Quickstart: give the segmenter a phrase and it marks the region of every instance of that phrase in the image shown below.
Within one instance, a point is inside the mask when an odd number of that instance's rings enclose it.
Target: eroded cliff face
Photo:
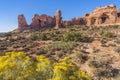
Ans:
[[[30,25],[31,28],[37,28],[50,27],[55,26],[55,17],[48,16],[44,14],[40,15],[40,16],[37,14],[35,14],[32,20],[32,23]]]
[[[57,29],[64,26],[65,27],[75,25],[79,25],[94,26],[103,26],[115,24],[120,24],[120,9],[117,9],[115,5],[111,4],[113,5],[110,5],[102,7],[97,7],[93,12],[86,14],[81,18],[77,17],[79,18],[74,18],[68,21],[65,20],[64,22],[62,19],[62,12],[59,10],[56,11],[56,15],[54,16],[50,16],[43,14],[41,15],[35,14],[33,18],[32,19],[32,23],[29,25],[28,25],[24,16],[25,15],[19,15],[18,18],[18,28],[19,30],[30,29],[36,29],[36,28],[38,29],[46,27],[55,27],[55,29]]]
[[[29,25],[28,26],[25,18],[24,15],[19,15],[18,18],[18,28],[19,30],[23,30],[27,28],[32,29],[38,29],[46,27],[52,27],[58,24],[56,24],[56,20],[55,16],[52,17],[45,14],[39,15],[37,14],[36,13],[32,19],[32,23]],[[60,24],[59,23],[59,25],[60,25]]]
[[[97,26],[104,25],[102,26],[107,25],[108,25],[120,23],[120,13],[119,9],[117,9],[115,5],[114,6],[113,4],[108,6],[102,7],[98,7],[92,12],[88,14],[87,14],[83,17],[86,21],[87,22],[86,25],[88,26],[93,25]]]

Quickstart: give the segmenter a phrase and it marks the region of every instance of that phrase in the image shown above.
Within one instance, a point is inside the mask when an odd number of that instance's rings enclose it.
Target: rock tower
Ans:
[[[62,14],[60,10],[57,10],[56,13],[56,17],[55,15],[56,19],[56,25],[55,29],[57,29],[61,27],[62,25],[62,19],[61,14]]]
[[[21,30],[22,30],[28,27],[28,25],[25,18],[23,14],[22,14],[18,16],[18,29]]]

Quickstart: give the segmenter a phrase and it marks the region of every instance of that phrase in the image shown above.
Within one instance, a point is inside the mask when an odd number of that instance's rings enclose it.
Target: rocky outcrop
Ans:
[[[83,17],[86,21],[87,22],[86,25],[88,26],[93,25],[98,26],[103,25],[107,25],[120,23],[119,19],[120,20],[119,14],[120,16],[120,13],[117,9],[115,5],[111,4],[113,5],[109,5],[104,7],[98,7],[92,12],[88,14],[87,14]]]
[[[78,25],[85,25],[86,23],[84,19],[82,18],[78,18],[80,17],[76,18],[71,19],[73,20],[67,21],[63,21],[62,25],[66,26],[65,27],[69,26]]]
[[[41,15],[35,14],[32,20],[32,23],[29,25],[28,26],[25,18],[24,15],[19,15],[18,18],[18,28],[19,30],[30,29],[36,29],[36,28],[38,29],[48,27],[55,27],[55,29],[58,29],[63,26],[65,27],[69,26],[78,25],[95,26],[104,26],[108,25],[119,24],[120,26],[120,9],[117,9],[115,5],[111,4],[113,5],[109,5],[104,7],[97,7],[93,12],[86,14],[81,18],[77,17],[79,18],[74,18],[70,20],[66,21],[67,20],[63,21],[62,18],[62,12],[59,10],[56,11],[56,15],[54,16],[50,16],[43,14]]]
[[[25,18],[23,14],[21,15],[19,15],[18,18],[18,29],[21,30],[25,29],[29,26],[28,25]]]
[[[32,22],[30,26],[32,28],[37,28],[50,27],[55,26],[55,17],[48,16],[44,14],[40,15],[40,16],[37,14],[35,14],[32,20]]]
[[[72,26],[72,21],[63,21],[62,23],[64,27],[71,26]]]
[[[57,29],[61,27],[62,26],[62,22],[61,11],[59,10],[57,11],[56,12],[56,17],[55,15],[56,19],[56,25],[55,29]]]
[[[83,18],[78,18],[80,17],[76,18],[73,18],[71,22],[72,22],[73,25],[85,25],[85,22]]]
[[[40,16],[39,17],[39,18],[41,22],[41,27],[51,27],[55,26],[55,17],[48,16],[44,14]]]
[[[36,28],[41,27],[41,24],[40,26],[41,22],[39,19],[39,15],[37,14],[35,14],[32,20],[32,22],[30,26],[32,28]]]

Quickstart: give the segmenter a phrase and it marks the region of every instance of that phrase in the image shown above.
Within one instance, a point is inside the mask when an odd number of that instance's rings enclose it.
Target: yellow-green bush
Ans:
[[[60,62],[53,62],[44,56],[40,55],[41,56],[36,56],[35,58],[31,58],[27,56],[26,56],[24,52],[7,52],[9,53],[5,53],[7,54],[3,56],[0,56],[0,80],[91,80],[91,77],[83,71],[79,70],[79,68],[72,64],[72,63],[69,58],[69,57],[62,58]]]

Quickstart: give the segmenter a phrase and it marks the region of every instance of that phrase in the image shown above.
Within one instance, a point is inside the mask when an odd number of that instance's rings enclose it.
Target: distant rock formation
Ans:
[[[36,28],[41,27],[41,24],[40,26],[41,22],[39,18],[39,15],[37,14],[35,14],[32,20],[32,22],[30,26],[32,28]]]
[[[108,25],[120,23],[120,10],[116,8],[116,6],[112,4],[113,5],[109,5],[104,7],[98,7],[92,12],[88,14],[87,14],[83,17],[86,21],[87,22],[86,25],[88,26],[92,25],[97,26],[104,25],[102,26],[107,25]]]
[[[41,26],[42,28],[45,27],[51,27],[55,26],[55,17],[53,15],[53,17],[45,15],[44,13],[43,15],[39,16],[39,18],[41,22]]]
[[[21,15],[19,15],[18,18],[18,29],[21,30],[25,29],[29,26],[28,25],[25,18],[23,14]]]
[[[78,18],[80,17],[76,18],[72,18],[71,20],[67,21],[63,21],[62,25],[67,26],[80,25],[86,25],[86,23],[84,19],[82,18]]]
[[[75,25],[85,25],[85,22],[83,18],[78,18],[80,17],[76,18],[73,18],[72,20],[72,24]]]
[[[32,20],[32,24],[31,22],[30,27],[34,29],[35,28],[40,28],[47,27],[51,27],[55,26],[55,17],[48,16],[44,14],[40,15],[40,16],[37,14],[35,14]]]
[[[62,22],[61,11],[59,10],[57,11],[56,12],[56,17],[55,15],[56,19],[56,25],[55,29],[57,29],[61,27],[62,26]]]
[[[37,29],[49,27],[55,27],[55,29],[58,29],[63,26],[65,27],[69,26],[78,25],[95,26],[103,26],[116,24],[120,24],[120,9],[117,9],[115,5],[111,4],[113,5],[109,5],[104,7],[97,7],[93,12],[86,14],[81,18],[77,17],[79,18],[74,18],[70,20],[66,21],[65,19],[63,22],[62,17],[62,12],[59,10],[56,11],[56,15],[54,16],[50,16],[43,14],[39,16],[38,14],[35,14],[32,20],[32,23],[29,25],[28,25],[24,16],[25,15],[19,15],[18,18],[18,28],[19,30],[32,29]]]

